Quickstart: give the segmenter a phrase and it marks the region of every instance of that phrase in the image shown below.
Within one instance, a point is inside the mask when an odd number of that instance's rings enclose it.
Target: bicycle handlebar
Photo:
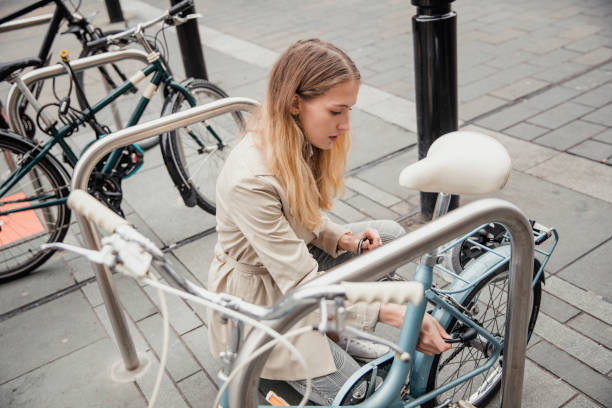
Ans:
[[[70,193],[67,203],[69,207],[100,227],[106,234],[112,234],[121,225],[129,225],[128,221],[121,217],[83,190],[75,190]]]
[[[417,282],[343,282],[340,285],[344,287],[347,300],[354,303],[362,301],[370,303],[376,302],[404,304],[408,302],[417,305],[423,300],[423,285]]]
[[[112,44],[116,41],[133,35],[137,32],[145,29],[158,23],[163,20],[177,15],[193,7],[193,0],[184,0],[173,6],[164,14],[152,20],[139,24],[135,27],[121,32],[85,43],[87,48],[96,49]]]

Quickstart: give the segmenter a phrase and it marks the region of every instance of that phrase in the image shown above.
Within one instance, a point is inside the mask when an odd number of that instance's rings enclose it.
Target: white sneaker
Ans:
[[[340,336],[337,344],[345,350],[351,356],[359,360],[366,361],[370,361],[380,357],[389,352],[391,350],[388,346],[357,338]]]

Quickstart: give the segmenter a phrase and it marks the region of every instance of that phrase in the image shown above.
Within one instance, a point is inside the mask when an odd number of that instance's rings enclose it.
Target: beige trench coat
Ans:
[[[208,273],[208,289],[219,293],[223,292],[238,296],[249,302],[266,306],[274,304],[286,293],[300,284],[321,274],[316,261],[309,252],[307,244],[313,244],[335,257],[338,253],[338,240],[348,230],[325,217],[318,231],[309,231],[292,217],[284,192],[277,180],[268,169],[260,152],[254,144],[255,135],[247,134],[231,152],[218,179],[216,192],[217,210],[216,214],[218,239],[215,249],[215,256]],[[309,332],[293,339],[292,342],[308,362],[311,378],[326,375],[336,370],[326,336],[317,332]],[[298,360],[285,348],[278,346],[272,351],[261,376],[270,379],[297,380],[305,378]],[[372,330],[377,322],[379,304],[367,304],[359,303],[348,307],[348,322],[365,330]],[[224,349],[229,337],[226,327],[220,323],[219,315],[209,309],[208,315],[210,351],[217,357]],[[301,320],[295,327],[318,324],[318,314],[314,313]]]

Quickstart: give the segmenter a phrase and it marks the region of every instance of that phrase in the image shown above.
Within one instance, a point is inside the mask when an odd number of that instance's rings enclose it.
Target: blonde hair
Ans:
[[[344,193],[343,177],[346,167],[346,159],[350,144],[349,132],[343,132],[329,150],[321,150],[309,144],[304,135],[299,123],[299,119],[291,115],[290,107],[295,94],[306,100],[318,97],[337,85],[352,80],[361,81],[361,76],[353,61],[341,50],[333,45],[317,39],[309,39],[296,42],[283,53],[273,67],[269,79],[266,97],[261,109],[255,119],[255,132],[261,136],[261,147],[272,172],[286,192],[292,214],[299,222],[311,230],[315,230],[321,223],[321,210],[330,210],[334,199]]]

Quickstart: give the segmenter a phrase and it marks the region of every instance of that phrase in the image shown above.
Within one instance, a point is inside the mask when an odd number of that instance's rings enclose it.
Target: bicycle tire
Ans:
[[[462,303],[463,307],[475,314],[474,318],[486,329],[498,337],[503,337],[505,329],[505,307],[507,299],[508,271],[508,264],[505,264],[473,288]],[[478,348],[459,343],[453,344],[451,349],[435,356],[431,367],[427,387],[428,392],[460,376],[485,362],[487,358],[484,352]],[[428,408],[437,406],[449,398],[454,402],[465,400],[479,408],[485,406],[501,388],[503,356],[501,354],[499,360],[489,369],[432,400],[422,406]],[[528,340],[533,332],[539,311],[541,299],[541,282],[539,279],[533,289],[533,300],[528,327]],[[451,319],[445,328],[449,334],[460,325],[455,319]],[[540,264],[538,260],[534,260],[534,275],[539,270]],[[496,306],[492,304],[498,302]]]
[[[112,91],[112,86],[106,79],[100,70],[100,68],[105,69],[108,75],[112,78],[116,85],[121,85],[124,81],[113,66],[120,68],[119,63],[103,65],[99,68],[93,68],[76,72],[75,73],[76,80],[81,84],[82,88],[86,94],[87,101],[80,96],[77,92],[77,99],[81,110],[86,109],[88,101],[91,105],[104,96]],[[90,75],[95,71],[100,82],[105,86],[105,95],[96,95],[92,96],[88,91],[88,86],[84,76],[87,71]],[[111,103],[110,109],[112,113],[115,131],[125,128],[129,118],[122,118],[120,110],[116,107],[117,101]],[[159,136],[154,136],[138,143],[139,147],[144,150],[148,150],[159,144]],[[91,48],[84,47],[80,53],[79,58],[83,58],[108,51],[107,47],[98,49],[94,53]],[[124,30],[107,30],[102,33],[103,36],[113,35],[121,32]],[[172,73],[169,64],[160,56],[164,65],[171,76]],[[147,41],[152,48],[156,49],[155,44],[147,39]],[[148,105],[147,110],[153,111],[153,109]],[[104,108],[99,114],[104,115]]]
[[[44,243],[61,242],[65,237],[70,224],[70,210],[65,203],[45,208],[14,213],[0,217],[0,281],[10,280],[30,273],[49,259],[55,251],[40,250],[40,245]],[[44,157],[14,186],[0,199],[0,211],[5,211],[15,207],[4,203],[12,197],[19,199],[27,195],[44,193],[54,198],[66,198],[69,193],[69,178],[64,168],[51,154]],[[4,131],[0,131],[0,182],[4,182],[12,172],[11,167],[18,165],[25,165],[31,154],[37,147],[17,135]]]
[[[204,123],[199,123],[171,131],[169,135],[170,160],[179,171],[195,193],[197,205],[214,216],[216,212],[215,186],[217,178],[230,151],[240,138],[244,130],[245,124],[243,116],[240,112],[234,112],[210,119]],[[204,80],[198,79],[193,79],[186,85],[187,89],[196,100],[196,107],[228,96],[225,92],[215,85]],[[175,96],[172,106],[172,114],[192,107],[183,94],[179,92]],[[222,141],[223,148],[219,149],[217,141],[211,132],[211,128],[216,133]],[[196,142],[195,138],[208,149],[213,151],[205,151]]]

